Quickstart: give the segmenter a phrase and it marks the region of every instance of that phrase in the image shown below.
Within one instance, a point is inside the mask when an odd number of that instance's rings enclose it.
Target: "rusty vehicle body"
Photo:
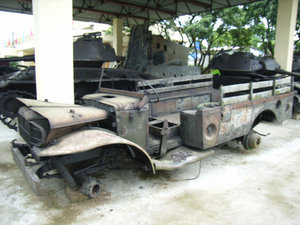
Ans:
[[[25,142],[12,141],[12,151],[15,162],[19,166],[28,182],[36,194],[43,194],[43,179],[59,176],[63,177],[71,188],[78,190],[91,197],[96,197],[100,190],[100,181],[93,175],[98,171],[113,164],[121,158],[134,160],[141,168],[154,173],[159,170],[173,170],[198,161],[213,154],[215,148],[230,141],[238,141],[243,143],[245,149],[256,148],[260,142],[260,137],[253,131],[253,127],[262,120],[272,120],[283,121],[292,117],[293,94],[292,81],[290,77],[268,81],[248,83],[240,85],[222,86],[219,91],[212,88],[212,75],[205,74],[198,76],[141,81],[136,82],[138,92],[134,92],[105,88],[101,88],[95,93],[84,96],[81,100],[81,105],[64,105],[19,98],[18,112],[19,130]]]
[[[293,84],[294,84],[295,95],[294,98],[293,111],[294,115],[300,113],[300,87],[299,83],[300,79],[300,74],[297,70],[297,62],[293,68],[293,72],[291,72],[281,69],[279,64],[273,58],[269,57],[258,57],[248,52],[234,52],[233,54],[229,54],[222,51],[213,58],[209,66],[212,69],[216,69],[220,71],[221,76],[214,76],[214,88],[218,88],[222,85],[226,85],[246,83],[261,81],[269,81],[274,79],[283,78],[287,75],[292,76],[294,80]]]

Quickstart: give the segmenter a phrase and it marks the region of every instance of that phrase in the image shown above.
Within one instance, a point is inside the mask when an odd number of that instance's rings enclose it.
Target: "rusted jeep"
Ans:
[[[15,162],[19,166],[28,182],[36,194],[41,194],[43,187],[42,183],[44,179],[58,176],[63,177],[71,188],[78,190],[91,197],[96,197],[100,190],[100,182],[92,175],[121,158],[132,159],[144,169],[155,173],[159,170],[172,170],[200,160],[213,154],[214,148],[233,140],[243,143],[244,148],[249,149],[257,147],[260,142],[260,136],[253,131],[253,127],[263,120],[272,120],[283,121],[292,117],[293,98],[292,81],[290,77],[268,81],[248,83],[239,85],[224,86],[217,90],[212,89],[212,75],[207,74],[198,76],[140,81],[136,82],[136,92],[132,92],[113,89],[101,89],[96,93],[84,96],[80,105],[66,105],[20,98],[18,100],[18,121],[19,131],[24,141],[12,141],[12,151]]]

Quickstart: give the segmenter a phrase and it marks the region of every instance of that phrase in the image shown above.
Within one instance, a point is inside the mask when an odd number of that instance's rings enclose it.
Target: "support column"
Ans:
[[[35,60],[36,82],[37,99],[43,101],[47,99],[50,102],[74,104],[74,89],[73,66],[73,48],[72,25],[72,0],[33,0],[34,31],[35,47]]]
[[[277,23],[276,27],[275,50],[275,58],[277,62],[281,65],[281,68],[286,70],[291,71],[292,67],[293,54],[294,42],[294,37],[298,5],[298,0],[278,0],[278,4]]]
[[[123,36],[122,32],[123,24],[122,18],[114,18],[113,21],[113,47],[115,50],[117,56],[122,56],[122,46]]]

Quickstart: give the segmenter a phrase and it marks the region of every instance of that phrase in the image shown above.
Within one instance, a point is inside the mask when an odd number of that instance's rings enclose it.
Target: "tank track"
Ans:
[[[14,102],[16,97],[31,98],[31,99],[36,98],[34,94],[29,92],[17,90],[11,90],[4,92],[0,92],[0,118],[1,122],[9,128],[17,131],[18,130],[17,123],[17,115],[14,109]]]

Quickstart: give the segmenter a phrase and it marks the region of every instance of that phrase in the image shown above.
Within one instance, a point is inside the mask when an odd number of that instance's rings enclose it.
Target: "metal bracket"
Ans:
[[[165,155],[167,152],[167,145],[166,147],[168,137],[170,133],[170,131],[168,125],[168,121],[166,120],[164,120],[163,125],[161,132],[160,147],[160,151],[159,155],[160,157]]]
[[[63,177],[64,177],[67,182],[70,186],[70,187],[74,189],[77,188],[77,183],[74,178],[68,170],[64,164],[60,159],[57,159],[53,160],[53,162],[55,166]]]

